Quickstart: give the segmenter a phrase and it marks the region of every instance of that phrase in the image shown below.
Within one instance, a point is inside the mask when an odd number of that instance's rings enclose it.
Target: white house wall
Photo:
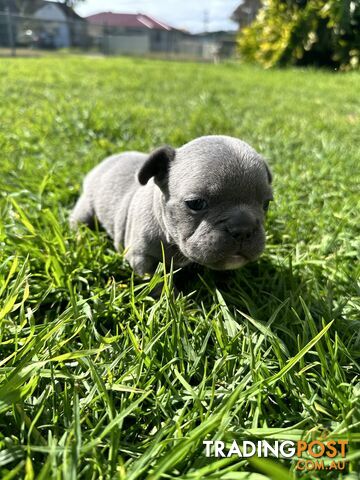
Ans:
[[[113,54],[140,55],[148,53],[150,50],[150,42],[149,35],[145,34],[143,35],[109,35],[105,37],[105,47],[108,53]]]

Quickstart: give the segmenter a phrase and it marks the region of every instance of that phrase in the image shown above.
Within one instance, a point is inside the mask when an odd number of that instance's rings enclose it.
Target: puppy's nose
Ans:
[[[249,213],[245,211],[240,211],[231,217],[226,223],[226,228],[231,236],[237,240],[243,240],[250,239],[256,231],[258,227],[259,222]]]

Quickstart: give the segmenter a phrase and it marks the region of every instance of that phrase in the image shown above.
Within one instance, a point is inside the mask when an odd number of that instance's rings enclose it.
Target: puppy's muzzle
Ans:
[[[242,210],[231,216],[224,224],[226,230],[236,241],[240,242],[251,239],[255,235],[259,228],[260,224],[259,220],[254,217],[251,213]]]

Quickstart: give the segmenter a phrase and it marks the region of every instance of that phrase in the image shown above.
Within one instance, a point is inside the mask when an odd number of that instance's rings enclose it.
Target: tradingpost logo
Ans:
[[[271,442],[264,440],[255,441],[245,440],[238,443],[235,439],[228,448],[223,441],[217,440],[207,440],[203,441],[206,457],[228,457],[237,456],[240,458],[250,458],[254,456],[266,458],[270,457],[290,459],[296,458],[295,470],[301,471],[324,470],[328,471],[335,470],[341,471],[345,470],[347,462],[346,458],[348,447],[348,440],[337,440],[329,439],[325,441],[315,440],[308,442],[302,440],[296,441],[287,440],[282,442],[278,440]]]

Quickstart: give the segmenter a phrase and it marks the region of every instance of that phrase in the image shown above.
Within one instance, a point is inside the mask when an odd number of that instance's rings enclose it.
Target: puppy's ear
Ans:
[[[174,159],[176,151],[171,147],[166,145],[157,149],[151,153],[149,157],[141,168],[138,173],[138,179],[141,185],[145,185],[151,177],[154,177],[155,182],[160,186],[165,180],[170,166],[170,162]]]
[[[272,174],[270,169],[266,162],[264,162],[265,164],[266,169],[267,173],[268,181],[270,185],[272,182]]]

